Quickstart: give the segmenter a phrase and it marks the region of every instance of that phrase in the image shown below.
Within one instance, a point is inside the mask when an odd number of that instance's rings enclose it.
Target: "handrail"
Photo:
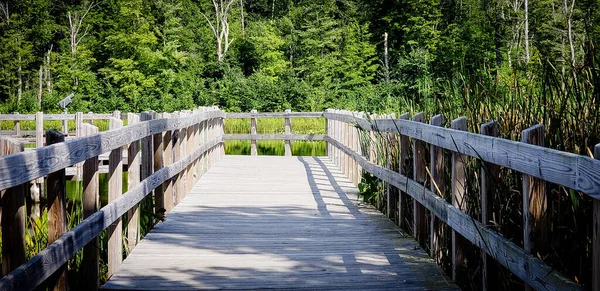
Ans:
[[[399,134],[420,140],[430,144],[463,154],[505,167],[585,193],[595,199],[600,199],[600,161],[588,157],[560,151],[535,145],[447,128],[440,127],[403,119],[374,119],[370,121],[357,116],[327,112],[323,114],[325,118],[352,124],[357,126],[363,130],[393,133]]]
[[[538,290],[579,290],[581,287],[531,253],[527,247],[521,248],[484,224],[470,216],[457,206],[447,202],[436,193],[438,185],[432,182],[431,189],[424,186],[421,170],[437,181],[438,169],[433,168],[436,147],[447,149],[456,154],[464,154],[486,162],[519,171],[524,174],[580,191],[595,199],[594,204],[600,205],[600,161],[587,157],[515,141],[422,123],[423,115],[417,114],[414,121],[408,121],[409,114],[403,114],[400,119],[387,116],[365,118],[363,113],[333,110],[327,110],[323,115],[328,121],[328,134],[325,138],[328,144],[329,154],[336,163],[350,177],[358,167],[400,190],[401,195],[407,194],[415,200],[415,208],[420,204],[431,212],[433,217],[447,224],[457,233],[463,236],[528,284]],[[415,181],[407,176],[403,171],[399,173],[366,158],[357,151],[361,149],[345,136],[357,131],[365,131],[367,149],[362,149],[372,159],[373,153],[374,132],[391,135],[390,143],[397,142],[393,135],[398,133],[401,141],[401,161],[405,159],[409,136],[413,139],[415,155],[419,149],[415,146],[421,142],[428,143],[433,147],[431,157],[432,169],[416,169],[418,158],[414,157]],[[453,120],[453,127],[459,128],[466,127],[466,118]],[[415,212],[413,234],[418,232]],[[600,215],[595,214],[593,223],[599,224]],[[595,257],[598,253],[598,240],[594,244]],[[528,133],[541,128],[537,126],[526,130]],[[350,164],[346,158],[355,161],[357,165]],[[524,206],[524,213],[529,213],[528,206]],[[453,178],[456,165],[453,158]],[[599,266],[594,265],[593,272],[597,272]],[[434,234],[432,222],[431,241]],[[421,243],[423,238],[416,237]],[[526,191],[538,191],[527,188]],[[526,236],[531,232],[526,229]],[[485,128],[491,127],[489,122]],[[440,115],[434,120],[439,121]],[[349,126],[355,129],[350,131]],[[594,240],[598,239],[595,233]]]
[[[190,116],[165,119],[159,119],[142,122],[119,129],[104,132],[71,140],[65,142],[44,147],[31,151],[0,157],[0,190],[16,186],[59,170],[117,148],[125,146],[136,140],[161,132],[179,129],[214,118],[222,118],[224,115],[222,111],[207,111]]]
[[[142,119],[148,120],[112,130],[46,146],[30,151],[0,157],[0,189],[9,189],[47,175],[64,179],[64,169],[74,164],[85,162],[95,164],[97,173],[97,156],[106,152],[118,153],[115,160],[110,159],[109,167],[121,168],[121,147],[142,145],[141,158],[142,180],[130,185],[128,191],[121,195],[120,174],[115,174],[119,183],[114,189],[116,197],[100,210],[93,210],[91,214],[69,232],[58,231],[58,237],[48,247],[4,277],[0,279],[0,290],[30,290],[42,283],[53,274],[60,271],[68,260],[98,236],[101,231],[114,226],[124,214],[133,209],[147,196],[153,192],[158,207],[160,201],[168,211],[171,207],[164,203],[176,204],[180,200],[203,173],[199,166],[208,168],[222,156],[223,135],[222,124],[224,113],[216,108],[201,108],[194,111],[185,111],[172,118],[152,119],[150,112],[141,115]],[[119,238],[112,246],[109,239],[109,252],[114,252],[118,257],[122,252],[122,242]],[[163,145],[166,153],[173,153],[173,158],[165,159],[167,164],[163,164]],[[172,187],[173,195],[177,200],[171,201],[165,190]],[[111,118],[111,124],[120,127],[121,119]],[[109,269],[120,264],[120,259],[111,265],[109,253]],[[49,228],[56,232],[56,227],[66,229],[66,225],[58,226],[53,225]],[[56,136],[57,132],[48,132],[49,136]],[[99,199],[97,191],[91,199]],[[93,277],[89,288],[94,288]],[[65,200],[62,196],[54,200]],[[170,116],[165,113],[157,116]],[[92,172],[86,175],[97,175]]]
[[[239,119],[250,118],[323,118],[323,112],[252,112],[248,113],[227,113],[225,118],[231,118],[231,119],[235,118]]]

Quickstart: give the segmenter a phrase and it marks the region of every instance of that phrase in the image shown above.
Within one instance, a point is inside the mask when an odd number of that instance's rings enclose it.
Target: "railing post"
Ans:
[[[408,157],[409,149],[409,137],[400,134],[399,143],[399,173],[405,176],[408,176],[408,165],[409,161]],[[403,190],[398,188],[398,226],[402,228],[406,229],[407,226],[406,215],[408,207],[408,195],[404,194]],[[400,115],[399,119],[410,120],[410,113],[405,113]]]
[[[15,120],[14,122],[14,126],[15,136],[17,137],[21,137],[21,131],[20,120]],[[13,114],[17,115],[20,113],[16,112]]]
[[[154,172],[159,171],[164,165],[163,136],[163,132],[159,132],[153,135],[153,162],[154,160],[153,167]],[[162,184],[155,188],[154,193],[154,210],[155,214],[166,213],[165,192]],[[161,119],[163,118],[162,114],[154,114],[154,119]]]
[[[452,200],[453,206],[463,212],[467,212],[466,197],[466,168],[466,155],[454,152],[452,154]],[[465,240],[462,236],[454,231],[452,231],[452,279],[457,282],[463,280],[462,275],[466,273],[464,269],[466,268],[465,259],[466,259]],[[451,129],[466,131],[467,129],[467,120],[464,116],[451,121]],[[461,274],[461,278],[457,277]]]
[[[141,163],[140,140],[136,140],[129,145],[128,150],[128,189],[131,189],[140,183],[141,179],[140,171]],[[140,236],[139,233],[139,203],[127,212],[127,254],[136,246]],[[127,113],[128,126],[132,126],[140,122],[140,116],[132,113]]]
[[[83,136],[83,114],[82,112],[78,112],[76,113],[75,114],[75,129],[76,137],[78,138],[82,136]],[[76,175],[74,179],[79,182],[82,178],[82,169],[83,163],[79,163],[75,166],[76,170]]]
[[[179,129],[175,129],[172,134],[172,163],[175,163],[179,161],[181,157],[181,134]],[[179,173],[172,177],[173,197],[174,205],[176,205],[181,201],[183,193],[181,187],[181,176]],[[178,118],[181,116],[178,112],[173,113],[173,117]]]
[[[444,181],[444,162],[443,149],[430,144],[430,159],[431,181],[431,185],[430,190],[445,199],[444,192],[445,188]],[[443,227],[432,213],[430,223],[430,253],[433,259],[439,264],[441,263],[442,253],[441,238],[443,234]],[[430,120],[430,124],[436,126],[442,127],[444,122],[444,118],[442,114],[434,116]]]
[[[25,244],[25,222],[26,216],[25,204],[26,184],[22,184],[2,191],[0,195],[2,237],[2,274],[6,275],[24,263],[26,255]],[[24,144],[14,139],[6,137],[0,137],[0,155],[4,156],[18,153],[24,151]]]
[[[36,148],[40,148],[44,146],[44,112],[36,112],[35,120],[36,128]],[[37,179],[37,181],[33,182],[32,189],[31,194],[32,192],[32,199],[34,203],[40,203],[41,199],[40,200],[42,189],[43,189],[42,185],[44,182],[44,178],[42,177]]]
[[[291,140],[287,139],[285,141],[285,156],[292,156]],[[291,119],[288,117],[286,117],[285,120],[285,134],[287,135],[291,135]],[[285,113],[291,113],[291,109],[287,109],[286,108]]]
[[[345,122],[343,123],[342,132],[342,140],[344,145],[348,147],[350,147],[349,131],[349,124]],[[349,155],[345,154],[344,155],[344,161],[343,159],[344,165],[344,171],[346,176],[350,181],[351,179],[350,164],[350,159]],[[346,115],[350,115],[348,111],[346,111],[342,112]]]
[[[593,214],[592,229],[593,227],[592,246],[593,251],[592,258],[592,282],[591,291],[600,291],[600,276],[597,275],[600,274],[600,199],[593,199]],[[600,144],[596,144],[594,151],[594,158],[600,160]]]
[[[152,175],[154,167],[153,166],[154,155],[153,146],[153,136],[149,136],[141,139],[141,165],[140,180],[142,181],[151,175]],[[148,111],[140,113],[140,122],[148,121],[152,119],[152,114]],[[140,203],[143,205],[152,204],[152,194],[150,194]]]
[[[83,218],[86,218],[98,211],[100,203],[99,200],[99,188],[98,157],[96,156],[85,161],[82,166],[83,196]],[[83,275],[82,286],[82,290],[98,290],[99,284],[99,240],[96,236],[84,247],[83,254],[83,259],[81,265]],[[83,124],[80,134],[84,137],[98,133],[98,128],[90,124]]]
[[[252,135],[256,135],[257,133],[257,119],[256,117],[252,117],[250,121],[251,123],[251,128],[250,132]],[[257,141],[256,139],[252,139],[251,142],[251,156],[257,156]],[[252,110],[251,112],[252,114],[257,113],[257,110]]]
[[[120,146],[119,148],[112,150],[109,155],[109,173],[108,196],[108,201],[109,203],[119,198],[122,194],[122,178],[123,172],[122,153],[122,149]],[[122,223],[120,217],[116,222],[111,225],[108,230],[108,265],[107,276],[111,276],[118,268],[122,262]],[[122,128],[123,124],[122,120],[114,117],[111,117],[109,121],[109,126],[111,130],[114,129]]]
[[[331,131],[330,126],[331,120],[327,118],[325,118],[325,135],[331,137]],[[329,142],[326,142],[326,154],[329,159],[331,159],[331,146]],[[331,109],[327,109],[326,108],[325,113],[329,113]]]
[[[426,158],[425,147],[425,143],[417,139],[413,139],[413,175],[416,182],[425,183],[426,179],[426,166],[425,162]],[[414,237],[423,247],[425,244],[427,233],[427,220],[425,207],[414,199],[413,200],[413,225]],[[425,120],[423,112],[417,114],[413,117],[413,121],[423,123]]]
[[[498,166],[490,163],[482,162],[480,171],[481,183],[481,199],[482,219],[482,223],[487,226],[492,219],[497,219],[497,217],[491,217],[494,209],[494,199],[492,191],[492,185],[497,178],[498,172]],[[482,250],[481,252],[482,260],[482,276],[483,290],[495,289],[494,287],[496,283],[492,278],[497,278],[494,266],[496,264],[490,264],[493,259]],[[499,136],[499,124],[495,121],[491,121],[481,125],[481,134],[488,136],[495,137]]]
[[[66,172],[64,168],[48,175],[47,180],[48,218],[48,246],[62,236],[67,230],[66,203]],[[66,264],[64,265],[52,276],[50,287],[54,290],[67,290]],[[51,130],[46,133],[46,144],[49,145],[66,141],[65,140],[65,136],[61,133]]]
[[[545,181],[528,175],[523,174],[523,228],[524,232],[523,241],[523,249],[528,252],[535,254],[539,249],[540,242],[545,242],[547,235],[545,216],[546,216],[547,200],[545,190]],[[540,146],[544,146],[544,142],[545,134],[543,125],[539,124],[522,131],[522,143],[532,144]]]
[[[166,167],[170,166],[173,162],[173,144],[172,131],[165,131],[163,137],[164,153],[163,151],[164,161],[164,166]],[[163,183],[164,193],[164,205],[166,213],[170,212],[173,207],[173,183],[171,178]],[[171,118],[171,114],[167,113],[163,113],[163,118]]]
[[[392,192],[392,185],[386,182],[386,188],[387,200],[386,211],[387,217],[394,221],[395,219],[395,212],[397,203],[395,195]],[[394,133],[387,133],[384,143],[386,144],[384,146],[386,158],[385,157],[386,168],[392,170],[393,166],[393,161],[392,161],[394,145]],[[385,117],[391,120],[395,120],[395,114],[390,114]]]

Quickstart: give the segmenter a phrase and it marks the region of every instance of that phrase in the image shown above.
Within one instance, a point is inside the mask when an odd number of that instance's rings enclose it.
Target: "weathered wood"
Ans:
[[[444,193],[445,189],[444,180],[444,162],[443,149],[432,145],[430,147],[430,166],[431,182],[430,187],[431,191],[435,193],[444,199],[445,197]],[[430,254],[437,264],[441,264],[441,259],[443,255],[443,247],[441,244],[443,237],[443,226],[433,214],[430,220]],[[444,118],[442,114],[431,117],[430,122],[431,125],[443,127],[444,122]]]
[[[543,261],[527,252],[502,236],[453,206],[421,184],[405,176],[382,167],[378,166],[334,140],[326,137],[326,140],[359,162],[364,170],[385,181],[400,189],[404,189],[406,193],[422,204],[441,220],[495,259],[518,277],[538,290],[582,290],[576,283],[568,279],[555,269],[547,265]]]
[[[128,189],[131,189],[141,182],[141,162],[140,141],[137,140],[128,145]],[[140,237],[139,229],[140,225],[139,218],[139,205],[137,205],[127,212],[127,253],[131,252],[138,242]],[[128,127],[140,122],[140,116],[130,113],[127,115]]]
[[[593,231],[592,242],[592,274],[600,274],[600,199],[594,199],[593,204],[593,216],[592,227]],[[590,289],[593,291],[600,291],[600,276],[596,275],[592,275],[592,285]],[[594,158],[600,160],[600,144],[597,144],[594,149]]]
[[[399,143],[399,170],[398,172],[402,175],[407,176],[409,171],[408,166],[409,162],[409,158],[408,154],[410,149],[409,148],[409,137],[404,135],[400,134]],[[398,224],[401,228],[406,229],[408,225],[407,216],[406,214],[408,210],[408,197],[401,188],[398,188],[399,192],[398,207]],[[406,120],[410,119],[410,113],[405,113],[401,115],[398,118]]]
[[[411,238],[400,236],[395,226],[373,208],[357,201],[357,189],[326,159],[302,157],[273,157],[227,156],[208,172],[165,222],[158,224],[124,263],[121,269],[103,286],[103,290],[117,290],[129,288],[139,290],[173,289],[178,290],[234,289],[273,290],[372,290],[387,289],[410,290],[425,289],[448,290],[457,288],[444,277]],[[236,183],[222,183],[234,176]],[[274,185],[273,180],[283,181]]]
[[[44,146],[44,129],[43,125],[44,117],[44,113],[42,112],[37,112],[35,116],[36,126],[36,148],[40,148]]]
[[[172,148],[173,158],[173,162],[177,162],[182,158],[181,149],[181,137],[180,130],[173,131],[172,140],[173,150]],[[174,201],[174,205],[177,205],[183,198],[184,193],[181,184],[181,177],[182,177],[179,173],[172,178],[173,188]]]
[[[122,229],[122,222],[120,216],[111,226],[107,232],[108,238],[108,247],[107,251],[108,255],[107,266],[107,276],[111,276],[118,268],[122,262],[123,258]],[[109,173],[108,196],[108,203],[112,202],[118,199],[122,194],[122,177],[123,173],[122,156],[122,148],[119,147],[111,151],[109,158]],[[118,129],[123,126],[122,120],[114,118],[109,119],[109,126],[111,130]]]
[[[163,154],[164,158],[164,166],[168,167],[172,164],[173,160],[173,141],[172,137],[173,131],[165,131],[163,137],[163,142],[164,150]],[[169,179],[163,184],[164,194],[164,202],[166,213],[170,212],[173,206],[173,183],[171,179]],[[171,116],[170,114],[166,114],[162,117],[166,118],[170,118]]]
[[[467,212],[466,197],[467,186],[466,183],[466,155],[455,152],[452,152],[452,158],[451,162],[452,178],[451,182],[452,192],[452,203],[455,208],[465,213]],[[451,252],[452,256],[452,277],[455,282],[458,281],[463,283],[468,279],[464,277],[467,273],[466,251],[467,246],[463,238],[456,231],[452,231],[452,248]],[[466,131],[467,129],[467,120],[464,116],[451,121],[451,129]]]
[[[83,221],[74,228],[24,264],[0,280],[0,290],[30,290],[37,286],[45,280],[86,244],[119,219],[124,214],[148,195],[153,189],[184,169],[204,152],[220,143],[222,139],[215,139],[205,143],[190,155],[166,168],[166,167],[155,173],[139,184]]]
[[[25,227],[26,213],[25,206],[26,184],[22,184],[2,191],[0,195],[2,239],[2,274],[5,275],[18,267],[25,262],[26,251],[25,248]],[[15,139],[4,137],[0,137],[0,155],[4,156],[18,153],[24,151],[24,145]]]
[[[255,117],[251,118],[251,127],[250,132],[253,136],[257,135],[257,119],[258,118]],[[252,139],[251,142],[251,154],[252,156],[256,156],[258,155],[257,150],[257,141],[256,139]],[[258,112],[256,110],[252,110],[251,113],[254,114]],[[223,138],[226,140],[227,140],[227,135]]]
[[[600,161],[584,156],[509,140],[445,128],[436,127],[411,121],[397,119],[395,120],[377,120],[375,125],[380,132],[397,132],[443,148],[468,155],[494,164],[513,169],[522,173],[573,189],[584,193],[596,199],[600,199]],[[332,113],[324,113],[324,117],[336,120],[355,123],[365,130],[371,130],[373,126],[367,120],[347,115]]]
[[[245,118],[243,119],[252,118],[323,118],[323,112],[287,112],[287,111],[283,113],[279,112],[257,112],[253,110],[249,113],[226,113],[225,118]]]
[[[546,213],[547,203],[545,189],[545,181],[523,174],[523,229],[524,233],[523,240],[523,249],[535,255],[539,249],[541,244],[546,244],[547,234]],[[528,144],[532,144],[544,146],[544,125],[538,124],[527,129],[522,132],[522,142]]]
[[[495,182],[499,173],[499,167],[493,164],[482,162],[480,171],[481,187],[481,198],[482,220],[482,224],[487,226],[493,223],[493,225],[498,225],[498,217],[492,215],[495,207],[500,207],[500,205],[493,206],[494,197],[489,196],[494,194],[491,191],[493,183]],[[483,290],[494,290],[497,283],[497,271],[491,257],[482,250],[482,274]],[[491,121],[481,125],[481,134],[488,136],[496,137],[499,136],[499,124],[495,121]]]
[[[413,176],[415,180],[420,183],[425,183],[427,178],[426,173],[426,161],[425,144],[421,141],[413,138]],[[413,200],[413,234],[419,244],[424,245],[427,237],[427,216],[425,207],[416,200]],[[422,123],[426,121],[422,112],[417,114],[413,117],[413,121]]]
[[[284,146],[284,150],[285,156],[292,156],[291,141],[286,139],[285,142]],[[285,123],[285,134],[287,135],[291,135],[291,119],[288,117],[286,117],[284,121]],[[291,109],[286,109],[285,112],[286,114],[290,114],[291,113]]]
[[[161,132],[153,135],[153,149],[154,153],[153,158],[153,168],[154,172],[158,171],[164,166],[163,133]],[[162,184],[154,190],[154,212],[157,213],[166,212],[165,195],[165,191]],[[163,115],[156,115],[155,118],[161,119]]]
[[[190,117],[155,120],[134,125],[125,129],[108,131],[100,134],[72,140],[31,151],[26,151],[20,154],[0,158],[0,189],[6,189],[47,175],[52,172],[65,168],[94,156],[129,144],[134,141],[161,131],[171,130],[188,126],[213,117],[223,116],[223,112],[211,110]]]
[[[82,198],[83,204],[83,218],[86,219],[98,211],[100,205],[99,184],[98,157],[92,157],[84,162],[82,168],[83,194]],[[81,268],[83,276],[82,284],[82,289],[87,290],[98,290],[100,273],[99,270],[99,240],[96,236],[84,247]],[[98,133],[98,128],[90,124],[82,124],[81,136],[89,136]]]
[[[22,133],[21,134],[21,130],[20,121],[19,120],[15,120],[14,123],[14,131],[16,136],[19,137],[20,137]],[[17,112],[13,114],[16,115],[20,114]]]
[[[66,179],[65,170],[62,169],[48,175],[47,180],[48,226],[48,244],[51,244],[60,238],[63,234],[67,232],[66,199]],[[66,264],[63,264],[55,273],[49,283],[49,287],[54,290],[67,290]],[[64,142],[64,134],[51,130],[46,133],[46,143],[49,145]]]

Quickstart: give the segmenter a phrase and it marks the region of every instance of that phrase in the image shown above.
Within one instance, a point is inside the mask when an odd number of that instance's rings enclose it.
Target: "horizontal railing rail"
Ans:
[[[84,283],[90,290],[98,288],[98,242],[92,243],[104,229],[115,228],[109,235],[108,248],[108,273],[114,272],[122,260],[123,247],[121,234],[121,217],[127,213],[129,218],[128,235],[133,235],[133,242],[128,242],[128,247],[134,247],[137,242],[135,235],[139,238],[137,222],[131,215],[136,215],[139,203],[154,192],[154,206],[157,213],[162,209],[167,212],[183,198],[203,173],[224,155],[223,140],[223,124],[224,112],[215,108],[201,108],[197,110],[171,114],[153,114],[160,119],[152,119],[152,114],[146,113],[139,115],[129,114],[130,125],[119,128],[123,121],[111,118],[111,130],[53,144],[30,151],[12,154],[0,158],[0,189],[13,189],[33,180],[47,176],[58,202],[52,202],[52,207],[65,200],[64,169],[74,164],[84,162],[84,220],[66,233],[59,231],[54,241],[49,234],[49,246],[29,260],[0,279],[0,290],[31,290],[43,283],[54,274],[60,274],[68,260],[80,250],[91,246],[92,256],[84,255],[83,268],[95,269],[95,275],[86,277]],[[111,152],[109,166],[111,173],[109,184],[109,203],[99,210],[86,206],[87,201],[98,204],[98,184],[89,183],[90,179],[97,179],[98,156],[106,152]],[[128,191],[121,195],[122,156],[120,151],[125,147],[129,151],[130,167]],[[66,230],[66,218],[59,215],[57,222],[52,208],[49,213],[49,232],[55,233],[54,225]],[[65,289],[59,278],[50,288]],[[5,231],[10,226],[3,225],[3,235],[25,236]],[[55,132],[48,132],[48,137],[65,139]],[[11,192],[11,196],[24,199],[24,193]],[[91,184],[95,185],[96,189],[85,188]],[[95,266],[89,266],[90,261]]]
[[[423,114],[417,114],[412,122],[406,113],[399,119],[388,116],[370,116],[363,113],[328,109],[323,115],[327,120],[327,132],[328,154],[350,179],[355,172],[365,171],[398,189],[400,196],[406,194],[415,200],[412,231],[418,241],[423,244],[425,240],[424,236],[429,232],[431,245],[430,250],[432,256],[436,257],[434,244],[437,240],[433,221],[438,220],[446,224],[536,290],[578,290],[582,287],[566,277],[532,253],[529,240],[532,235],[532,220],[539,219],[531,214],[531,203],[536,203],[532,195],[546,195],[537,190],[541,182],[533,182],[529,179],[540,179],[585,193],[594,199],[594,211],[593,260],[598,261],[600,242],[597,227],[600,223],[600,161],[584,156],[559,151],[532,144],[466,132],[466,119],[462,118],[453,121],[454,129],[441,127],[443,116],[432,117],[432,125],[423,123]],[[481,222],[467,214],[463,205],[457,205],[456,200],[466,186],[459,183],[467,181],[460,167],[464,167],[464,159],[461,154],[523,173],[524,195],[524,226],[524,247],[520,247],[491,228],[487,223],[485,204]],[[389,165],[378,165],[377,154],[373,151],[374,133],[388,136],[389,142],[399,145],[400,172],[392,170]],[[443,187],[443,169],[439,168],[441,154],[436,151],[443,148],[452,152],[452,204],[441,197],[439,187]],[[409,146],[408,138],[412,139],[414,176],[410,179],[403,165]],[[543,127],[535,126],[523,132],[524,140],[543,143],[543,138],[538,133]],[[420,217],[419,207],[424,207],[432,213],[431,226],[420,228],[423,222]],[[454,234],[452,238],[453,249],[450,253],[453,258],[453,279],[456,275],[456,258]],[[431,148],[424,158],[420,142],[430,144]],[[484,192],[490,186],[482,186],[482,204],[489,203]],[[492,122],[482,126],[485,134],[496,124]],[[592,274],[600,273],[600,266],[594,261]],[[430,177],[431,188],[424,186],[425,174]],[[388,216],[392,206],[389,202],[392,198],[387,190]],[[482,183],[486,183],[486,175],[492,174],[482,169]],[[484,285],[487,277],[487,263],[483,264]],[[356,144],[357,135],[367,136],[361,143]],[[430,168],[425,166],[423,159],[431,158]],[[596,149],[596,155],[600,155],[600,144]]]

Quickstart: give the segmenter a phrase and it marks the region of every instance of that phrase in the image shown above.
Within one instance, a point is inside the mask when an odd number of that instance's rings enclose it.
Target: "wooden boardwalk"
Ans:
[[[307,157],[225,156],[199,180],[188,196],[167,215],[167,219],[144,238],[102,288],[108,290],[289,289],[320,290],[453,290],[457,288],[442,272],[412,238],[405,234],[387,218],[372,207],[362,204],[357,198],[357,190],[326,157],[320,158]]]

